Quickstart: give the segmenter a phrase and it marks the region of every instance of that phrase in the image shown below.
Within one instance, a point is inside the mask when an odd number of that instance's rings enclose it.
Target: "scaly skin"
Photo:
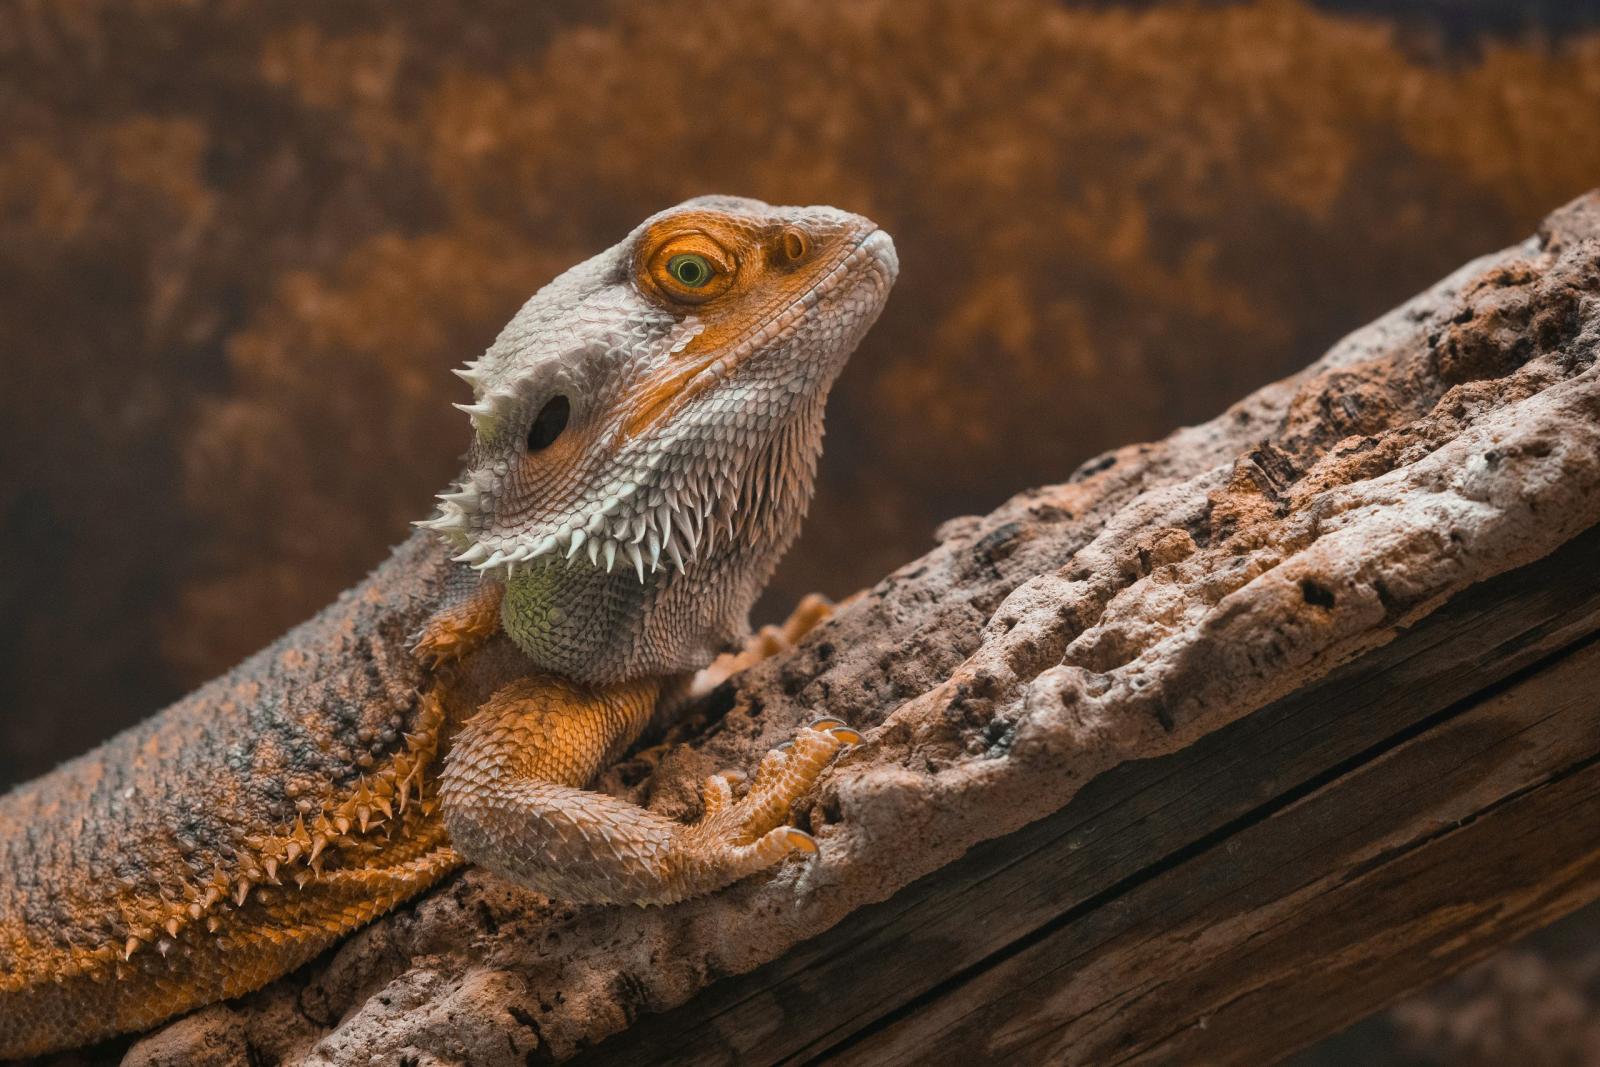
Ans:
[[[785,822],[790,805],[855,732],[823,719],[763,760],[743,797],[726,776],[709,779],[701,821],[684,825],[583,787],[636,738],[664,698],[684,691],[693,672],[749,637],[747,610],[796,532],[811,490],[826,392],[880,308],[897,271],[891,242],[864,219],[824,208],[774,208],[749,200],[703,197],[648,220],[624,241],[554,280],[523,308],[483,359],[459,373],[475,387],[468,469],[430,521],[371,576],[310,622],[155,717],[0,799],[0,1057],[32,1055],[150,1026],[185,1010],[260,987],[468,861],[566,901],[662,904],[712,890],[817,845]],[[810,606],[789,629],[797,634],[821,615]]]

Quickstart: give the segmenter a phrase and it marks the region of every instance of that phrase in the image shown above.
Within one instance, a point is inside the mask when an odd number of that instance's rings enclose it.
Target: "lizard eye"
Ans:
[[[643,285],[673,303],[698,305],[716,298],[732,286],[737,269],[737,258],[712,237],[700,231],[691,231],[673,235],[659,244],[646,244],[639,269]]]
[[[671,257],[668,261],[666,269],[673,278],[687,288],[696,289],[703,287],[711,280],[715,272],[711,264],[704,256],[694,253],[682,253]]]
[[[565,395],[557,395],[549,400],[541,409],[535,418],[528,432],[527,439],[528,452],[537,452],[549,447],[563,432],[570,416],[570,402]]]

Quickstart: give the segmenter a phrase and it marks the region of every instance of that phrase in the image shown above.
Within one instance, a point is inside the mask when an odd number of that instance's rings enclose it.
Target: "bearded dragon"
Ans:
[[[482,358],[455,372],[473,388],[466,471],[389,561],[317,617],[173,706],[0,800],[0,1057],[28,1056],[146,1027],[197,1006],[259,988],[467,862],[566,902],[659,905],[706,893],[818,846],[787,815],[838,749],[860,738],[839,720],[821,719],[763,758],[744,792],[735,773],[708,779],[699,821],[681,823],[584,786],[638,738],[652,716],[681,706],[687,678],[749,637],[748,611],[804,517],[820,449],[824,400],[847,358],[879,313],[898,270],[892,239],[865,218],[826,207],[773,207],[751,200],[707,196],[649,218],[621,242],[552,280],[519,311]]]

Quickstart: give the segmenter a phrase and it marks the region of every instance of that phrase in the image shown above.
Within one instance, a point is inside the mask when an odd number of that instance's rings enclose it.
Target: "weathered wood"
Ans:
[[[1600,529],[1593,529],[1551,557],[1473,588],[1398,638],[1311,686],[1164,758],[1124,765],[1095,780],[1058,814],[991,842],[762,969],[721,982],[671,1013],[642,1019],[579,1061],[609,1064],[907,1063],[972,1058],[973,1062],[1270,1062],[1600,895],[1600,626]]]
[[[1600,852],[1591,829],[1600,822],[1600,775],[1590,693],[1578,687],[1600,669],[1600,649],[1586,649],[1338,782],[1156,880],[1004,960],[952,995],[869,1036],[835,1062],[901,1064],[927,1053],[1005,1055],[1017,1062],[1260,1064],[1271,1060],[1351,1021],[1600,895]],[[1004,1024],[995,1030],[996,1008],[1004,1004]]]

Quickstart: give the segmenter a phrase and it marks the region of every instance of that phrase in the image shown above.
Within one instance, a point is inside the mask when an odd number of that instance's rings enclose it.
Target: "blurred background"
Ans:
[[[1524,238],[1544,213],[1600,181],[1600,0],[1256,0],[1234,3],[869,0],[722,0],[714,4],[492,0],[452,4],[5,0],[0,13],[0,786],[34,775],[153,710],[298,623],[375,565],[454,472],[469,433],[448,368],[480,353],[519,304],[554,273],[614,242],[647,214],[704,191],[833,204],[873,216],[896,236],[904,268],[895,296],[835,392],[818,495],[805,533],[759,610],[769,620],[809,588],[843,595],[926,549],[937,522],[1064,476],[1093,453],[1207,418],[1252,388],[1299,368],[1338,338],[1475,255]]]

